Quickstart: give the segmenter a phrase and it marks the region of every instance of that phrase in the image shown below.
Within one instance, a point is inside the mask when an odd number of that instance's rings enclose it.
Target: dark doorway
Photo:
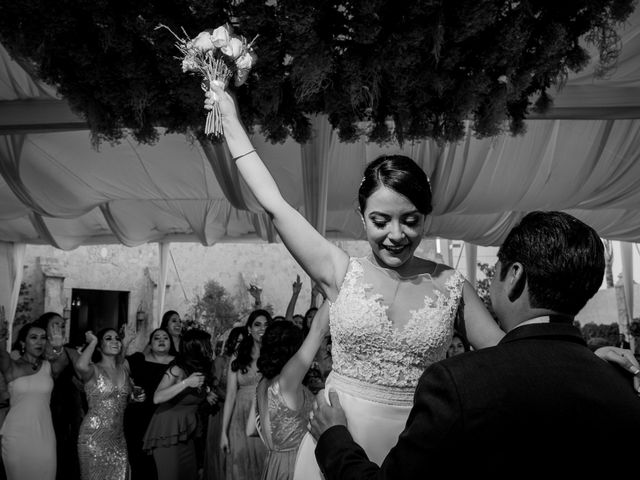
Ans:
[[[72,293],[70,328],[70,343],[76,346],[85,345],[85,332],[91,329],[95,334],[104,328],[113,328],[118,330],[127,323],[127,317],[129,297],[129,292],[100,290],[78,289],[73,288]]]

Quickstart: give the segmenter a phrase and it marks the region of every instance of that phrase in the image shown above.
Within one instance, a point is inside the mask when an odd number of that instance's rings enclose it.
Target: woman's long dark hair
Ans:
[[[241,371],[241,373],[246,373],[253,360],[251,355],[254,341],[252,336],[249,331],[256,319],[261,316],[266,317],[267,323],[271,323],[271,316],[268,311],[261,309],[253,311],[249,316],[245,325],[247,331],[238,348],[236,358],[231,363],[231,371]]]
[[[230,358],[236,353],[236,349],[239,337],[241,341],[247,334],[246,326],[239,326],[233,328],[228,335],[227,339],[224,345],[224,355]]]
[[[211,335],[205,331],[193,328],[183,333],[181,339],[181,349],[170,365],[175,365],[179,367],[183,370],[186,378],[194,372],[202,373],[205,377],[205,385],[211,385],[213,377],[212,364],[213,366],[213,350],[211,342]]]
[[[257,363],[258,369],[266,379],[271,379],[278,375],[286,364],[298,350],[302,344],[304,337],[301,329],[289,321],[283,320],[274,322],[268,326],[262,339],[261,351]]]
[[[173,315],[177,315],[180,319],[180,316],[178,312],[174,310],[167,310],[163,315],[161,321],[160,328],[165,329],[169,333],[170,345],[169,354],[173,356],[178,356],[178,349],[181,348],[181,344],[176,346],[174,343],[173,337],[170,333],[168,327],[168,323],[170,319]]]

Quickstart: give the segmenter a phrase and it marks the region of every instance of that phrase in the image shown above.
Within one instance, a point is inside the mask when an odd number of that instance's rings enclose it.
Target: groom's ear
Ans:
[[[518,262],[515,262],[510,265],[506,278],[507,282],[507,293],[508,299],[512,302],[516,301],[522,294],[526,285],[526,273],[522,264]]]

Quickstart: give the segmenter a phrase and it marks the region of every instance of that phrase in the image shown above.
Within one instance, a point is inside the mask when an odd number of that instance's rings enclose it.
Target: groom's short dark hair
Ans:
[[[510,232],[498,252],[502,275],[506,274],[507,269],[516,261],[523,265],[528,289],[531,307],[548,309],[574,317],[598,290],[602,284],[605,266],[604,249],[602,241],[594,229],[572,216],[562,212],[544,212],[536,211],[528,214]]]

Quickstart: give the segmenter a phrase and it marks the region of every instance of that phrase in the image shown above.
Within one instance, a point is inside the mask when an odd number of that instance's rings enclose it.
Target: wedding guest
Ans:
[[[247,334],[242,340],[235,355],[230,362],[227,377],[226,397],[223,408],[222,427],[220,447],[227,456],[226,461],[226,478],[230,480],[241,479],[250,480],[260,478],[266,454],[266,449],[259,438],[246,436],[246,427],[252,401],[255,396],[256,386],[260,379],[260,375],[257,368],[257,363],[260,353],[262,337],[268,324],[271,320],[270,314],[265,310],[258,309],[253,311],[249,316],[246,323]]]
[[[446,356],[447,358],[464,353],[470,350],[469,346],[463,336],[456,332],[455,332],[452,337]]]
[[[246,334],[246,327],[240,326],[231,329],[223,346],[223,352],[214,359],[214,365],[213,390],[216,395],[216,400],[215,407],[209,417],[205,449],[204,466],[205,478],[213,480],[219,479],[224,480],[226,476],[226,454],[223,453],[220,447],[220,441],[222,430],[222,410],[226,397],[227,374],[229,367],[229,363],[235,354],[241,341]]]
[[[195,441],[195,437],[200,427],[198,423],[198,408],[202,402],[215,403],[215,393],[209,390],[212,383],[212,354],[211,335],[203,330],[189,329],[182,336],[180,352],[166,370],[153,396],[153,401],[157,406],[143,439],[143,448],[153,455],[159,480],[194,480],[198,478],[198,465]]]
[[[584,456],[594,451],[595,441],[599,458],[635,458],[637,447],[630,440],[640,428],[640,403],[628,372],[604,362],[588,349],[579,330],[573,326],[574,317],[601,286],[605,265],[603,245],[595,230],[568,214],[559,212],[534,212],[527,215],[510,232],[499,250],[495,276],[490,287],[492,306],[506,335],[497,346],[450,358],[431,365],[421,376],[408,422],[397,443],[378,467],[354,441],[346,428],[347,421],[340,407],[341,401],[333,391],[329,395],[331,406],[322,399],[311,420],[311,430],[319,440],[316,453],[326,479],[415,479],[428,473],[438,475],[456,464],[456,475],[482,478],[508,478],[515,474],[529,478],[594,478],[610,475],[610,465],[587,460]],[[625,477],[637,473],[634,461],[617,463],[616,474]],[[629,361],[633,358],[629,351],[610,347]]]
[[[258,155],[240,121],[234,100],[222,87],[212,84],[204,108],[212,109],[215,102],[220,114],[225,140],[240,174],[259,203],[269,216],[288,250],[331,302],[332,370],[325,385],[338,391],[356,439],[374,461],[382,461],[404,427],[411,409],[414,389],[424,368],[435,361],[444,359],[454,328],[464,331],[475,349],[496,345],[504,335],[468,281],[448,266],[415,256],[415,252],[426,232],[427,218],[432,211],[430,183],[424,171],[411,159],[402,155],[385,155],[368,164],[358,190],[359,209],[371,251],[364,258],[353,258],[318,232],[304,217],[283,198],[272,176]],[[322,477],[315,460],[313,439],[307,435],[300,448],[295,477],[306,480]]]
[[[262,377],[258,384],[252,410],[255,414],[250,414],[247,425],[247,435],[258,433],[268,450],[265,466],[261,476],[261,480],[289,480],[293,478],[295,463],[299,446],[307,430],[308,417],[314,400],[314,394],[301,383],[314,358],[315,353],[328,330],[328,303],[322,307],[306,339],[301,330],[289,322],[273,322],[267,328],[263,337],[260,355],[257,364]]]
[[[295,314],[292,319],[292,323],[297,327],[302,330],[304,321],[304,317],[303,316],[299,314]]]
[[[302,283],[298,274],[295,280],[292,285],[292,294],[289,302],[286,309],[285,316],[286,320],[297,324],[298,322],[295,317],[300,317],[299,315],[295,315],[295,308],[297,301],[298,297],[302,287]],[[303,327],[300,324],[299,327]]]
[[[61,367],[56,358],[50,362],[44,357],[47,340],[47,331],[35,322],[25,324],[19,331],[17,340],[20,350],[20,356],[16,361],[11,358],[5,347],[8,329],[4,321],[0,328],[0,369],[7,382],[10,407],[0,432],[2,436],[2,458],[8,480],[53,480],[56,475],[56,442],[50,407],[50,399],[54,384],[54,378],[59,372]],[[59,329],[54,329],[52,340],[54,348],[61,349],[63,342],[63,337]]]
[[[87,409],[87,402],[82,383],[73,365],[79,356],[77,349],[69,344],[56,348],[52,347],[52,340],[55,332],[60,332],[61,337],[66,338],[66,322],[61,315],[55,312],[45,312],[35,322],[47,331],[47,344],[45,348],[45,357],[50,361],[57,359],[60,371],[55,379],[50,403],[54,429],[56,437],[57,469],[56,480],[80,479],[80,471],[77,444],[80,426]]]
[[[169,310],[163,314],[160,327],[168,331],[171,337],[171,346],[169,354],[175,356],[180,350],[180,343],[182,331],[182,321],[177,311]]]
[[[124,422],[124,429],[131,469],[131,480],[153,480],[157,478],[156,466],[152,456],[147,454],[143,448],[143,438],[155,410],[156,406],[153,401],[154,394],[167,369],[169,363],[176,358],[168,353],[171,347],[171,339],[168,331],[161,327],[150,332],[147,352],[137,352],[127,357],[131,377],[134,384],[145,393],[145,401],[137,403],[129,403],[125,411]]]
[[[114,328],[104,328],[95,335],[89,330],[85,334],[87,344],[75,363],[75,367],[85,385],[89,408],[81,424],[78,440],[78,452],[82,480],[129,480],[129,466],[126,442],[124,434],[124,412],[132,393],[132,389],[127,362],[122,356],[122,339]],[[130,398],[134,401],[144,401],[144,394]]]

